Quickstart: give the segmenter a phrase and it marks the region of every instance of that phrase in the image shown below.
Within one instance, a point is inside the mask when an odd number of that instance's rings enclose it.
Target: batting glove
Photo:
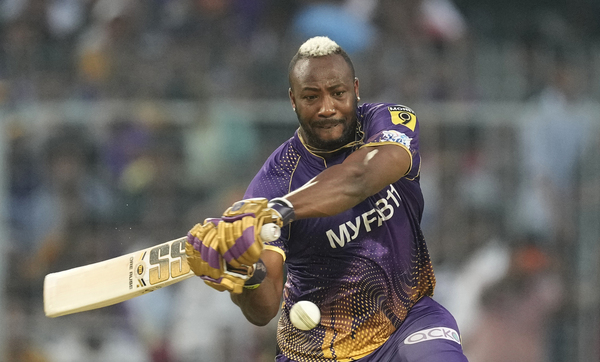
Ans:
[[[251,266],[259,260],[264,246],[263,237],[261,237],[262,228],[264,224],[273,223],[280,227],[291,221],[290,212],[284,212],[287,218],[286,220],[278,210],[281,209],[279,204],[271,202],[264,198],[254,198],[238,201],[225,211],[218,226],[218,234],[220,242],[219,246],[219,250],[226,263],[236,268],[244,266]],[[288,210],[294,210],[290,206]]]
[[[270,242],[278,237],[279,227],[293,221],[293,209],[289,203],[275,199],[270,202],[263,198],[241,200],[226,210],[222,218],[216,219],[207,219],[204,224],[198,224],[189,231],[186,246],[186,251],[188,262],[194,273],[202,278],[206,284],[220,291],[227,290],[236,294],[241,293],[244,287],[252,289],[257,287],[265,276],[266,272],[260,258],[264,245],[263,239]],[[265,224],[274,224],[276,233],[269,227]]]

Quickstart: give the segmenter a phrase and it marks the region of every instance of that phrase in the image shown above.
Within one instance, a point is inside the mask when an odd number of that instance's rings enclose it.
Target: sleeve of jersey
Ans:
[[[299,156],[295,150],[288,144],[275,151],[268,159],[249,185],[245,193],[244,198],[263,197],[269,199],[282,196],[290,192],[292,178],[299,161]],[[289,231],[290,225],[282,228],[280,238],[271,242],[265,243],[265,249],[274,251],[280,253],[285,261],[287,250],[287,243],[289,236]]]
[[[418,136],[419,132],[419,124],[415,112],[411,109],[405,106],[399,105],[386,105],[376,108],[370,112],[366,112],[365,116],[365,144],[361,147],[371,147],[389,144],[393,144],[403,148],[409,154],[411,161],[411,165],[405,176],[406,178],[413,179],[418,176],[420,167],[419,140]]]

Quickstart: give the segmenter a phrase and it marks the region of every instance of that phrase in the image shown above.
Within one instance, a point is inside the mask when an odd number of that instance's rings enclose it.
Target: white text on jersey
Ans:
[[[331,229],[326,232],[331,248],[343,247],[348,243],[357,238],[362,227],[367,232],[371,232],[373,227],[379,227],[393,216],[395,208],[399,207],[401,199],[396,189],[390,185],[384,198],[377,200],[374,208],[359,215],[353,220],[348,221],[339,225],[339,233],[337,234]]]

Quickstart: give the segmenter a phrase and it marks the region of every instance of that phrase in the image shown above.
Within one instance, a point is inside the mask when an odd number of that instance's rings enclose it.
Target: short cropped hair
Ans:
[[[325,36],[317,36],[307,40],[301,45],[289,64],[288,72],[290,76],[297,62],[301,59],[314,58],[337,54],[342,56],[350,68],[354,80],[355,74],[355,70],[352,61],[348,55],[336,42]]]

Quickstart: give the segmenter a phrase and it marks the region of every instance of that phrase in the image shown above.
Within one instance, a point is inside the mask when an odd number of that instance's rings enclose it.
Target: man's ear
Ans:
[[[354,90],[357,100],[360,100],[359,89],[359,80],[356,76],[354,79]]]
[[[290,86],[288,93],[291,104],[294,111],[296,111],[296,106],[295,101],[291,87]]]

